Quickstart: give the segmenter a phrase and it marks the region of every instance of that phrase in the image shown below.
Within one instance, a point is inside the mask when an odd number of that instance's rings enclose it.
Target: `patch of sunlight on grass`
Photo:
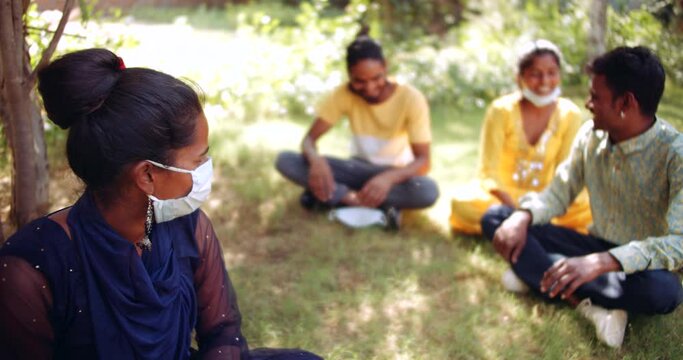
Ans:
[[[432,261],[433,257],[432,248],[425,245],[423,246],[412,249],[411,254],[412,259],[416,264],[421,265],[427,265]]]
[[[397,283],[394,289],[387,294],[384,304],[384,315],[391,318],[399,318],[410,314],[415,311],[420,312],[425,311],[425,296],[421,292],[420,287],[414,276]]]
[[[431,207],[423,211],[435,225],[436,223],[443,234],[448,234],[450,229],[448,221],[451,212],[450,197],[441,195],[435,204]]]
[[[360,304],[355,308],[350,309],[347,313],[347,317],[349,320],[346,326],[348,331],[354,333],[358,333],[361,327],[366,324],[373,320],[377,315],[377,314],[369,297],[365,296],[362,299]]]
[[[224,261],[226,264],[230,264],[237,267],[244,265],[247,258],[246,254],[239,252],[231,252],[233,251],[228,252],[224,251],[223,254]]]
[[[246,126],[241,134],[240,141],[245,144],[256,144],[262,148],[271,151],[280,151],[284,149],[297,149],[307,129],[295,123],[288,121],[261,121]]]
[[[457,171],[464,177],[469,177],[469,175],[475,171],[472,167],[472,165],[476,164],[476,157],[478,150],[478,143],[471,141],[473,142],[464,142],[454,143],[456,142],[442,143],[433,145],[433,149],[434,153],[439,155],[436,160],[437,164],[441,165],[440,167],[436,166],[434,170],[444,173]]]
[[[496,277],[493,272],[498,269],[501,260],[497,257],[491,257],[491,253],[484,253],[481,251],[481,247],[477,247],[473,252],[469,253],[467,260],[469,265],[468,267],[472,273],[489,277],[490,278],[494,278]],[[490,246],[488,243],[486,246]]]
[[[389,321],[384,339],[383,347],[386,354],[394,354],[396,359],[412,358],[414,354],[411,350],[410,346],[406,346],[405,342],[411,339],[404,336],[407,328],[418,333],[422,332],[423,323],[420,314],[427,310],[426,302],[427,296],[423,294],[417,281],[415,276],[410,276],[396,284],[394,289],[390,290],[387,294],[383,302],[383,314]]]
[[[479,129],[475,127],[471,124],[459,121],[452,121],[444,125],[442,129],[450,133],[456,135],[452,141],[471,141],[478,140],[479,133]]]

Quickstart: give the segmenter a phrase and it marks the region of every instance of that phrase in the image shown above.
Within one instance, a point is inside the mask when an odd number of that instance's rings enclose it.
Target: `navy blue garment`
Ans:
[[[116,233],[101,216],[90,193],[86,192],[70,210],[67,220],[71,240],[60,225],[47,217],[41,218],[24,227],[8,240],[0,250],[2,283],[11,283],[7,276],[29,280],[37,277],[24,270],[18,273],[9,271],[14,267],[30,266],[39,271],[46,283],[41,287],[39,281],[28,292],[18,289],[14,298],[7,289],[0,293],[0,307],[21,309],[16,317],[7,309],[1,315],[2,321],[15,327],[18,333],[41,336],[46,332],[29,328],[33,325],[41,326],[40,311],[29,313],[42,305],[38,298],[50,299],[45,301],[53,339],[42,342],[52,344],[51,355],[55,358],[145,359],[188,359],[191,355],[191,332],[196,328],[202,357],[226,358],[248,357],[247,344],[240,331],[240,317],[232,287],[222,262],[222,252],[208,219],[198,211],[175,220],[154,225],[151,233],[152,249],[139,256],[134,245]],[[10,328],[0,341],[23,341],[12,337]],[[198,249],[197,235],[210,239]],[[22,279],[14,279],[13,285],[23,284]],[[27,299],[30,304],[22,308]],[[204,315],[198,320],[198,312]]]
[[[574,294],[580,299],[590,298],[592,303],[611,309],[623,309],[633,313],[652,314],[664,314],[672,312],[683,300],[683,289],[681,282],[675,274],[666,270],[647,270],[626,275],[622,272],[610,272],[580,286]],[[570,229],[554,225],[548,224],[529,227],[526,243],[516,263],[511,266],[516,275],[532,289],[540,295],[540,283],[546,270],[562,257],[572,257],[607,251],[617,245],[591,235],[584,235]],[[484,235],[492,240],[496,230],[515,210],[509,207],[500,205],[491,207],[482,218],[481,224]],[[547,298],[546,294],[541,294]]]
[[[234,289],[224,265],[222,249],[208,217],[200,211],[152,227],[152,250],[138,255],[134,245],[118,235],[104,220],[96,207],[91,194],[87,191],[72,208],[38,219],[23,227],[0,248],[0,355],[1,359],[197,359],[320,360],[320,356],[298,349],[257,349],[250,354],[246,340],[241,333],[241,318]],[[195,330],[198,350],[190,349],[191,333]],[[67,211],[66,229],[61,226]]]
[[[151,238],[153,246],[152,251],[144,251],[140,258],[134,245],[115,232],[100,215],[91,196],[87,192],[74,206],[68,217],[68,224],[83,267],[85,284],[93,326],[94,339],[100,359],[184,359],[189,357],[191,334],[197,316],[192,274],[189,258],[198,258],[194,240],[194,227],[182,226],[182,222],[192,221],[192,216],[173,222],[155,224],[152,229]]]

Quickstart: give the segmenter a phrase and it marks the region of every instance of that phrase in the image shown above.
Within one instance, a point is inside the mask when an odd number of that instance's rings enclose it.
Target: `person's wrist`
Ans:
[[[621,271],[622,269],[620,262],[611,254],[606,251],[599,254],[599,260],[600,266],[602,273],[618,271]]]
[[[531,224],[532,220],[532,215],[530,211],[526,209],[516,209],[513,213],[512,215],[516,221],[520,226],[527,227]]]
[[[317,154],[313,154],[315,155],[310,156],[308,160],[311,167],[315,167],[317,168],[323,166],[324,166],[325,160],[325,158]]]

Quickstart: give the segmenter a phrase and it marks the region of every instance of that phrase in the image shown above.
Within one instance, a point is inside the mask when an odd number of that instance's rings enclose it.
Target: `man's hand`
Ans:
[[[565,258],[558,261],[544,273],[540,288],[542,292],[548,292],[549,297],[553,298],[561,293],[561,299],[566,299],[572,296],[576,289],[580,286],[593,280],[604,273],[621,270],[621,265],[612,255],[607,252],[601,252],[579,257]]]
[[[322,157],[318,157],[315,161],[310,162],[310,166],[308,178],[308,183],[311,190],[317,199],[324,202],[329,201],[332,197],[335,187],[334,178],[330,167],[326,159]]]
[[[495,250],[509,262],[516,263],[520,254],[526,243],[528,225],[531,221],[531,215],[526,211],[515,211],[509,218],[504,221],[496,231],[493,238],[493,245]]]
[[[514,208],[517,206],[515,201],[510,195],[510,194],[504,191],[496,189],[492,189],[494,190],[490,190],[490,194],[495,197],[504,205]]]
[[[380,173],[372,178],[367,182],[366,182],[361,190],[358,194],[359,199],[362,205],[374,208],[382,204],[385,200],[394,183],[386,173]]]

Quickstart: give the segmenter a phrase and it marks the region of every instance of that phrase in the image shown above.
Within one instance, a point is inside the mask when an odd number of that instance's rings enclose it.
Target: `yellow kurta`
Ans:
[[[521,97],[519,93],[514,93],[496,99],[488,109],[483,124],[480,142],[480,157],[478,167],[478,178],[472,183],[458,189],[452,202],[451,226],[454,231],[472,234],[481,234],[480,219],[489,207],[501,202],[488,192],[495,189],[506,191],[516,202],[523,195],[531,191],[539,191],[545,188],[553,178],[556,168],[568,155],[574,138],[581,125],[581,117],[579,108],[568,99],[560,98],[546,129],[534,145],[529,144],[524,133],[522,121],[520,103]],[[568,227],[585,233],[592,220],[587,193],[584,189],[569,208],[564,216],[553,219],[554,224]]]

